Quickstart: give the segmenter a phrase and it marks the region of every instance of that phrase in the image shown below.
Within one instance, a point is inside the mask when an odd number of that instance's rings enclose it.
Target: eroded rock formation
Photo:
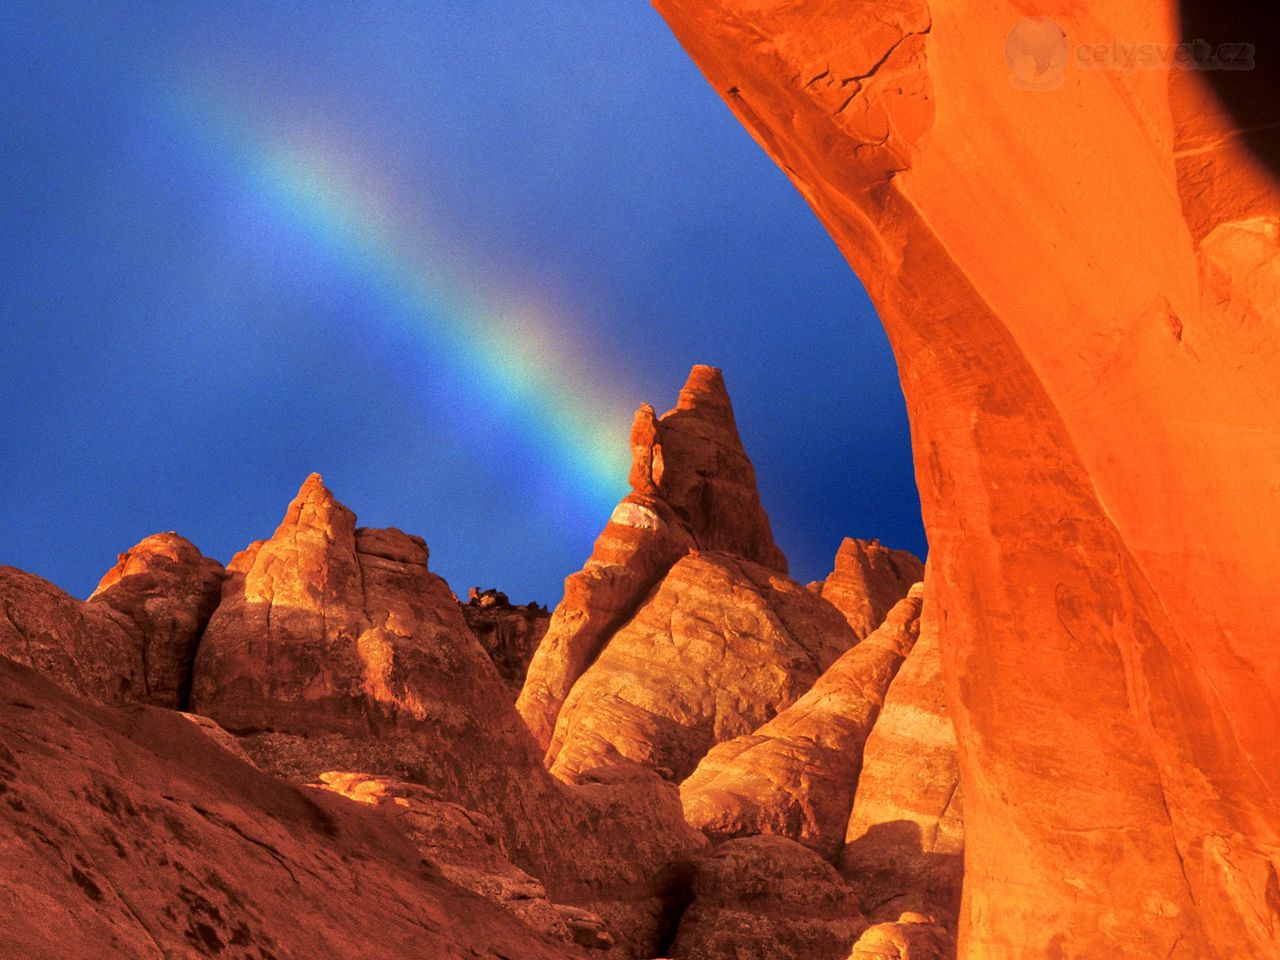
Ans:
[[[1023,956],[1268,957],[1280,954],[1280,816],[1280,647],[1275,642],[1275,563],[1280,554],[1280,504],[1274,470],[1280,459],[1280,341],[1274,321],[1280,296],[1280,193],[1242,135],[1274,138],[1280,104],[1255,89],[1254,112],[1236,121],[1213,98],[1207,73],[1182,69],[1171,55],[1128,71],[1093,59],[1093,51],[1139,41],[1167,51],[1179,40],[1177,10],[1161,0],[1053,6],[1050,30],[1021,3],[840,2],[808,4],[726,0],[656,0],[659,10],[737,117],[791,178],[844,251],[878,308],[902,371],[930,553],[929,608],[945,626],[942,658],[960,749],[967,841],[961,952],[966,958]]]
[[[639,408],[631,430],[631,492],[621,501],[597,541],[584,568],[566,579],[564,596],[533,659],[517,707],[542,748],[549,748],[559,712],[573,685],[597,656],[609,637],[634,614],[642,601],[676,561],[694,548],[727,552],[785,574],[786,560],[773,541],[768,519],[758,499],[754,470],[742,446],[721,372],[713,367],[694,366],[674,408],[659,419],[648,404]]]
[[[430,787],[440,799],[489,819],[513,864],[542,882],[552,900],[603,916],[623,956],[643,956],[661,941],[672,903],[679,902],[706,841],[684,823],[675,788],[638,771],[625,782],[568,787],[550,776],[495,667],[468,627],[460,607],[445,582],[428,570],[426,544],[400,531],[357,528],[355,518],[314,475],[303,484],[273,538],[253,544],[232,560],[220,605],[204,633],[197,660],[192,707],[238,735],[258,766],[298,783],[316,782],[326,774],[358,771]]]
[[[542,960],[588,956],[577,948],[539,935],[506,912],[444,879],[391,822],[336,796],[283,783],[244,764],[175,712],[151,708],[109,709],[82,703],[31,670],[0,656],[0,831],[6,839],[0,865],[0,956],[48,960],[70,957],[134,960],[168,957],[273,957],[284,960],[331,956],[394,960],[415,956],[462,960],[480,955]]]
[[[541,881],[512,864],[504,848],[500,831],[491,818],[443,799],[429,787],[380,776],[348,772],[328,772],[321,775],[321,786],[344,797],[376,807],[393,820],[429,861],[439,867],[444,878],[499,905],[533,929],[557,939],[595,949],[608,949],[614,942],[603,919],[583,909],[551,902]]]
[[[669,955],[676,960],[845,960],[853,943],[866,926],[852,892],[829,863],[814,852],[781,836],[759,836],[728,841],[703,863],[694,884],[695,898],[682,919]]]
[[[859,938],[847,960],[953,960],[955,948],[954,939],[947,929],[933,921],[930,916],[907,912],[896,921],[876,924],[865,931]]]
[[[872,922],[893,922],[905,911],[928,915],[954,931],[960,907],[965,831],[956,739],[945,701],[938,624],[930,608],[923,605],[917,625],[919,636],[885,695],[883,706],[862,750],[862,767],[838,865],[858,894],[864,911]]]
[[[687,820],[715,839],[775,833],[798,841],[833,860],[843,845],[863,761],[863,748],[900,665],[910,652],[918,636],[923,585],[917,583],[870,636],[837,659],[801,698],[749,735],[723,742],[711,749],[680,788]],[[892,777],[894,770],[877,770],[872,776]],[[941,697],[941,677],[934,677],[937,697]],[[903,758],[885,756],[883,761],[896,763]]]
[[[550,613],[546,608],[536,603],[512,605],[506,595],[497,590],[473,588],[462,610],[468,626],[489,655],[503,680],[517,693],[523,686],[531,659],[549,625]]]
[[[904,595],[911,586],[922,580],[924,571],[922,562],[908,551],[888,548],[878,541],[846,538],[839,547],[832,572],[825,580],[811,586],[842,613],[859,638],[865,638],[882,623],[890,610]]]
[[[857,640],[835,608],[785,576],[728,554],[700,553],[687,556],[674,565],[632,620],[612,637],[593,665],[578,680],[560,713],[548,756],[553,772],[566,779],[621,759],[637,762],[676,782],[685,779],[713,744],[750,732],[804,693],[823,670]]]
[[[40,578],[9,567],[0,567],[0,654],[36,668],[69,690],[101,703],[149,703],[172,708],[184,707],[187,701],[196,643],[218,600],[224,573],[221,564],[203,556],[191,543],[172,532],[153,535],[119,556],[117,564],[104,576],[89,601],[81,602]]]
[[[632,432],[631,493],[619,504],[584,569],[566,580],[566,594],[538,651],[517,705],[546,750],[546,762],[556,775],[572,782],[599,765],[636,762],[675,782],[685,778],[712,745],[752,731],[804,693],[823,670],[876,625],[891,604],[905,594],[921,564],[908,554],[887,550],[875,542],[845,541],[828,585],[806,590],[786,576],[786,561],[772,540],[720,372],[695,366],[674,410],[657,419],[647,405],[637,413]],[[842,610],[822,595],[824,588],[844,606]]]

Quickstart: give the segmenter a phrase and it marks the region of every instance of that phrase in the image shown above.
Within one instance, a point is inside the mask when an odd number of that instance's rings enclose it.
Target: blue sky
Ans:
[[[345,3],[17,3],[2,7],[0,210],[7,230],[0,258],[0,401],[0,558],[84,596],[119,552],[153,531],[176,529],[219,560],[272,531],[304,475],[317,469],[366,526],[396,525],[428,540],[434,566],[459,593],[478,583],[554,604],[564,575],[579,567],[626,481],[597,469],[625,454],[627,413],[644,400],[666,410],[693,362],[723,367],[777,537],[801,581],[824,575],[844,534],[924,551],[903,404],[889,348],[863,290],[805,203],[735,121],[650,8],[637,2],[605,2]],[[380,255],[382,232],[361,240],[364,222],[386,218],[395,251]],[[273,174],[282,149],[320,175]],[[595,454],[564,438],[564,425],[586,422]],[[530,381],[529,393],[510,392],[502,371],[515,365]],[[412,297],[381,268],[411,269]],[[494,345],[475,335],[489,319],[506,333]],[[511,305],[537,307],[528,337]]]

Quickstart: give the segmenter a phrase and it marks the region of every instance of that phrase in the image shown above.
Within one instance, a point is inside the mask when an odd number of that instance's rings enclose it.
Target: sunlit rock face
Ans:
[[[566,578],[564,596],[535,655],[517,707],[542,748],[550,746],[559,712],[575,682],[595,659],[611,634],[631,618],[647,595],[672,566],[691,549],[726,552],[785,575],[787,562],[773,541],[769,521],[759,501],[754,470],[742,446],[721,371],[712,367],[694,366],[674,408],[659,419],[648,404],[637,410],[631,433],[631,492],[621,501],[597,541],[584,568]]]
[[[192,544],[172,532],[148,537],[118,557],[116,565],[105,574],[91,598],[82,603],[41,578],[7,567],[0,567],[0,654],[33,667],[80,695],[105,704],[148,703],[171,708],[186,707],[197,642],[218,601],[224,574],[221,564],[202,555]]]
[[[896,921],[904,911],[930,916],[954,933],[957,921],[963,880],[964,824],[956,739],[944,696],[938,620],[930,607],[922,604],[915,626],[918,636],[888,689],[879,715],[863,747],[861,771],[837,864],[856,891],[869,920],[876,923]]]
[[[560,712],[548,756],[553,773],[570,780],[591,769],[622,760],[638,762],[676,783],[689,775],[706,752],[718,742],[749,733],[801,696],[821,673],[858,639],[833,607],[784,575],[726,553],[698,553],[678,560],[633,618],[612,636],[598,658],[578,680]]]
[[[252,545],[232,560],[220,605],[204,633],[196,663],[192,707],[238,736],[260,768],[298,783],[322,782],[328,774],[374,777],[428,787],[437,798],[490,822],[509,865],[538,879],[553,902],[601,917],[620,958],[652,955],[707,843],[684,821],[675,787],[643,772],[571,787],[551,777],[491,658],[474,637],[450,588],[428,569],[428,551],[422,540],[396,530],[357,529],[355,517],[314,474],[305,481],[272,538]],[[508,906],[503,887],[492,887],[493,899]]]
[[[890,686],[918,637],[923,586],[917,583],[870,636],[840,656],[799,699],[750,734],[723,742],[711,749],[680,787],[687,820],[715,839],[774,833],[798,841],[833,860],[843,845],[850,815],[863,766],[863,747],[879,717]],[[863,778],[893,777],[895,769],[867,771]],[[936,696],[941,697],[941,679],[936,677]]]
[[[449,882],[389,820],[374,811],[327,793],[286,784],[241,761],[177,712],[149,708],[111,709],[88,705],[24,666],[0,656],[0,833],[5,839],[0,864],[0,956],[41,960],[66,957],[129,960],[146,957],[357,957],[379,960],[426,957],[454,960],[482,956],[553,960],[587,956],[576,948],[538,933],[505,911]]]
[[[900,601],[909,588],[923,579],[924,569],[920,560],[907,551],[885,547],[877,540],[846,538],[839,547],[831,574],[823,581],[810,586],[842,613],[859,639],[865,638],[881,625],[892,607]]]
[[[1280,908],[1275,895],[1280,836],[1280,645],[1275,644],[1275,568],[1280,557],[1280,387],[1276,316],[1280,287],[1280,197],[1211,93],[1205,75],[1156,62],[1130,72],[1083,60],[1114,40],[1177,43],[1176,13],[1167,3],[1137,0],[1052,8],[1053,30],[1013,2],[799,4],[750,0],[657,0],[657,6],[714,88],[815,209],[870,292],[896,352],[908,406],[930,556],[929,608],[937,612],[948,704],[959,742],[967,859],[959,951],[965,958],[1031,956],[1269,957],[1280,954]],[[1273,99],[1240,127],[1272,129],[1280,109]]]
[[[723,380],[714,368],[694,367],[674,409],[658,419],[647,405],[637,413],[632,430],[631,492],[617,507],[583,570],[567,579],[565,596],[538,651],[517,705],[536,736],[545,739],[547,765],[558,777],[573,782],[598,767],[623,762],[636,763],[675,783],[685,779],[715,744],[750,733],[798,699],[835,660],[872,630],[921,573],[920,561],[904,552],[887,550],[874,541],[846,540],[827,582],[806,589],[786,576],[786,563],[772,539]]]

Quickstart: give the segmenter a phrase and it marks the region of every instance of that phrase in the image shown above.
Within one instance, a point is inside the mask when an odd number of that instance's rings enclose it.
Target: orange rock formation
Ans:
[[[927,604],[922,606],[918,626],[919,636],[889,688],[877,719],[863,747],[861,772],[838,863],[841,870],[857,892],[869,921],[896,921],[904,910],[931,916],[953,930],[959,909],[965,836],[955,733],[945,704],[938,621]]]
[[[1280,297],[1280,193],[1241,135],[1273,137],[1280,105],[1256,91],[1267,112],[1236,121],[1213,99],[1208,75],[1159,61],[1128,72],[1085,60],[1116,41],[1171,45],[1179,40],[1177,11],[1159,0],[1033,7],[1012,1],[786,3],[751,0],[657,0],[659,10],[733,112],[790,177],[836,239],[875,301],[901,367],[930,552],[930,605],[939,619],[949,704],[958,735],[967,838],[961,953],[966,958],[1029,956],[1223,958],[1280,956],[1280,736],[1280,645],[1275,644],[1275,565],[1280,553],[1280,380],[1280,342],[1274,322]]]
[[[224,572],[221,564],[203,556],[190,542],[171,532],[148,537],[119,557],[116,565],[104,576],[89,601],[81,602],[44,580],[10,567],[0,567],[0,592],[4,616],[0,618],[0,654],[36,668],[70,690],[101,703],[148,703],[177,709],[186,705],[197,641],[218,602]]]
[[[550,899],[602,916],[623,957],[641,957],[658,946],[672,902],[679,899],[706,841],[684,822],[675,788],[639,770],[570,788],[550,776],[493,663],[467,626],[461,609],[445,582],[427,569],[428,551],[422,540],[395,530],[357,529],[355,517],[314,474],[305,481],[272,538],[252,545],[232,560],[220,605],[205,631],[197,658],[191,707],[235,733],[262,769],[305,784],[344,773],[428,786],[441,801],[458,806],[493,824],[501,852],[513,865],[542,882]]]
[[[837,658],[872,630],[921,573],[920,562],[905,552],[888,550],[875,542],[846,540],[828,580],[807,590],[786,576],[786,560],[773,542],[721,374],[712,368],[695,366],[674,410],[657,419],[646,405],[637,413],[632,432],[631,493],[619,504],[583,570],[566,579],[566,592],[531,666],[518,706],[536,736],[547,736],[546,762],[555,775],[572,782],[595,768],[624,761],[646,766],[672,781],[684,780],[713,745],[751,732],[800,697]],[[843,824],[831,836],[838,843]]]
[[[862,793],[863,745],[874,728],[878,735],[883,725],[876,722],[892,680],[917,639],[923,587],[916,584],[874,632],[835,661],[803,696],[751,734],[724,742],[711,749],[680,788],[686,819],[717,839],[769,833],[790,837],[833,859],[844,842],[856,788]],[[893,775],[893,766],[868,772],[867,777]],[[885,758],[892,765],[903,758]],[[939,677],[936,694],[942,695]]]
[[[175,712],[151,708],[109,709],[81,703],[33,671],[0,656],[0,833],[4,838],[0,875],[0,957],[124,960],[157,957],[356,957],[383,960],[423,957],[456,960],[484,955],[536,960],[568,960],[589,954],[536,933],[503,910],[446,880],[388,819],[328,793],[291,786],[256,770],[223,749]]]
[[[785,574],[787,562],[773,541],[769,523],[758,498],[754,470],[742,446],[721,372],[713,367],[694,366],[674,408],[659,419],[647,404],[636,413],[631,434],[631,491],[616,508],[583,569],[565,579],[565,595],[532,662],[518,702],[519,711],[543,748],[550,746],[558,714],[573,685],[599,653],[609,636],[631,618],[643,599],[679,558],[694,548],[727,552]]]

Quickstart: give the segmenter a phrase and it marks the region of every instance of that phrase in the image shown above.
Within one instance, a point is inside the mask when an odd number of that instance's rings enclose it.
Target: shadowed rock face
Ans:
[[[896,673],[915,643],[918,634],[923,586],[917,583],[870,636],[839,657],[803,696],[754,732],[714,746],[680,788],[686,819],[716,840],[759,834],[779,834],[800,842],[833,860],[842,846],[863,763],[863,745],[871,733]],[[936,695],[941,697],[941,677],[935,676]],[[865,775],[892,776],[892,769]],[[903,758],[883,758],[895,763]]]
[[[706,841],[684,823],[675,789],[651,776],[571,788],[550,777],[490,658],[471,633],[456,600],[444,581],[428,571],[426,544],[400,531],[356,529],[354,517],[313,474],[303,485],[272,539],[254,544],[231,561],[221,604],[206,629],[197,660],[192,707],[237,734],[259,767],[298,782],[313,783],[329,772],[358,771],[431,787],[441,800],[489,818],[511,863],[542,881],[552,899],[601,915],[618,941],[620,956],[643,956],[660,942],[671,904],[680,900]]]
[[[455,960],[483,955],[539,960],[586,956],[576,948],[541,937],[509,914],[442,878],[389,821],[333,795],[287,785],[238,760],[177,713],[149,708],[108,709],[86,705],[28,669],[0,656],[0,832],[6,838],[0,864],[0,956],[50,960],[73,957],[133,960],[167,957],[246,957],[291,960],[329,956],[397,960],[418,956]]]
[[[1280,851],[1280,645],[1275,644],[1274,570],[1280,557],[1280,506],[1274,465],[1280,461],[1280,339],[1273,321],[1280,296],[1280,195],[1198,73],[1159,65],[1127,72],[1083,63],[1077,51],[1116,41],[1177,42],[1173,7],[1157,0],[1054,6],[1055,30],[1017,28],[1028,8],[1015,2],[762,4],[753,0],[657,0],[657,6],[716,90],[812,205],[854,267],[879,310],[901,368],[930,555],[929,608],[943,626],[942,662],[958,740],[965,805],[966,869],[960,952],[965,957],[1051,956],[1266,957],[1280,954],[1280,907],[1274,895]],[[1246,124],[1273,137],[1280,106],[1272,96]]]
[[[820,673],[857,640],[836,609],[783,575],[727,554],[701,552],[678,561],[632,620],[612,636],[600,656],[575,685],[561,712],[548,755],[553,773],[566,779],[622,759],[637,762],[674,781],[683,780],[713,744],[752,731],[807,690]]]
[[[502,678],[517,694],[523,685],[531,659],[548,627],[550,615],[546,608],[536,604],[514,605],[499,591],[473,588],[467,603],[461,607],[469,628],[489,655]]]
[[[120,556],[88,601],[82,603],[46,581],[8,566],[0,569],[0,654],[36,668],[71,691],[101,703],[148,703],[177,709],[186,705],[196,644],[218,600],[224,573],[221,564],[204,556],[189,542],[172,532],[150,536]]]
[[[713,367],[694,366],[674,408],[659,419],[646,403],[636,414],[631,432],[631,492],[622,500],[596,542],[584,569],[567,577],[564,596],[535,655],[516,706],[542,749],[549,748],[559,712],[574,683],[595,659],[611,634],[625,623],[668,570],[692,548],[727,552],[785,574],[787,561],[773,541],[769,521],[759,501],[754,470],[742,446],[721,372]]]
[[[812,851],[783,837],[763,836],[727,841],[702,865],[694,884],[695,898],[683,918],[669,954],[675,960],[846,960],[852,944],[866,926],[851,891],[830,864]]]
[[[436,865],[446,879],[495,902],[528,926],[554,939],[598,949],[609,949],[614,941],[603,919],[582,909],[551,902],[542,883],[511,863],[503,845],[499,829],[490,818],[443,799],[428,787],[374,775],[348,772],[322,773],[320,786],[348,799],[375,807],[398,825],[427,860]]]

